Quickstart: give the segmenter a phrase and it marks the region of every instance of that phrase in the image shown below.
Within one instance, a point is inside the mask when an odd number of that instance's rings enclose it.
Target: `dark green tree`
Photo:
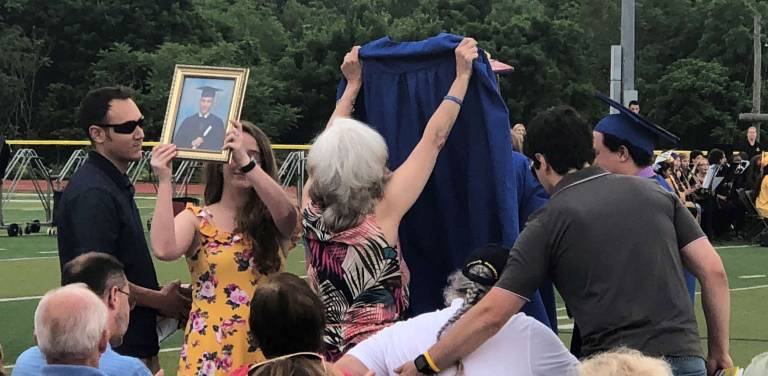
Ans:
[[[682,147],[698,148],[715,142],[726,143],[732,142],[738,113],[747,109],[743,85],[730,79],[728,69],[716,62],[708,62],[697,59],[681,59],[673,64],[653,87],[656,96],[651,99],[651,109],[647,116],[652,119],[663,119],[657,121],[675,134],[682,136]]]

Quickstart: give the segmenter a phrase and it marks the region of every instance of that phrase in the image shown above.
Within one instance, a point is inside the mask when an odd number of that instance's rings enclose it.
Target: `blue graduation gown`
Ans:
[[[411,271],[410,296],[410,316],[444,307],[442,293],[450,273],[460,268],[471,249],[490,243],[512,246],[527,216],[543,204],[547,196],[530,171],[528,159],[511,151],[508,110],[498,91],[496,79],[483,52],[474,64],[473,75],[460,113],[449,138],[437,161],[434,171],[421,196],[400,223],[399,238],[405,259]],[[455,48],[463,37],[447,34],[441,34],[423,41],[397,43],[385,37],[361,47],[360,56],[363,60],[363,87],[355,105],[355,118],[367,123],[384,135],[389,151],[389,168],[394,170],[405,161],[418,142],[429,119],[443,100],[455,77]],[[527,314],[556,329],[556,321],[552,286],[548,284],[546,308],[539,294],[523,309]],[[343,81],[339,88],[339,97],[345,85]]]

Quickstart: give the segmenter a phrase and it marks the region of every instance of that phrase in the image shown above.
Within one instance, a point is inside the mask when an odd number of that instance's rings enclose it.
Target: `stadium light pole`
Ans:
[[[638,94],[635,88],[635,0],[622,0],[621,15],[621,39],[622,73],[622,99],[620,103],[627,105],[629,101],[638,99]]]
[[[762,79],[761,75],[762,65],[761,53],[762,49],[761,30],[761,15],[759,14],[754,15],[753,24],[753,87],[752,108],[752,112],[757,114],[761,113],[761,84]],[[761,122],[756,122],[752,124],[756,127],[757,133],[757,143],[760,140]]]

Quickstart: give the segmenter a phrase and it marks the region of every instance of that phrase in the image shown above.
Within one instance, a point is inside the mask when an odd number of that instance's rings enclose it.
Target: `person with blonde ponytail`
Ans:
[[[473,62],[478,56],[477,42],[466,37],[456,49],[456,77],[442,102],[428,121],[422,137],[409,156],[394,172],[387,169],[388,150],[384,138],[365,124],[350,118],[355,101],[362,86],[362,70],[357,47],[347,54],[341,67],[348,84],[325,129],[313,143],[308,156],[309,175],[302,202],[302,223],[305,234],[308,280],[323,302],[327,319],[325,334],[325,358],[334,362],[353,346],[400,319],[408,306],[408,272],[398,245],[398,228],[403,217],[420,195],[433,171],[438,156],[449,135],[458,115],[469,84]]]
[[[439,311],[427,313],[389,327],[351,349],[335,366],[352,376],[362,376],[371,371],[376,375],[392,375],[397,367],[427,351],[434,342],[451,330],[452,326],[492,288],[505,267],[508,249],[495,245],[489,245],[472,251],[463,268],[451,274],[443,294],[447,308]],[[519,312],[493,337],[453,367],[440,370],[440,375],[509,375],[513,376],[554,375],[568,376],[577,374],[578,362],[551,330],[536,320]]]

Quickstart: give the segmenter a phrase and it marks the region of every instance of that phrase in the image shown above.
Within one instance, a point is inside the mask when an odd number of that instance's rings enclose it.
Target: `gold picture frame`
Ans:
[[[216,162],[229,162],[230,152],[222,149],[225,134],[233,127],[229,119],[239,120],[241,113],[249,72],[247,68],[212,67],[208,66],[176,65],[171,86],[160,142],[166,144],[171,143],[176,144],[178,151],[177,158]]]

